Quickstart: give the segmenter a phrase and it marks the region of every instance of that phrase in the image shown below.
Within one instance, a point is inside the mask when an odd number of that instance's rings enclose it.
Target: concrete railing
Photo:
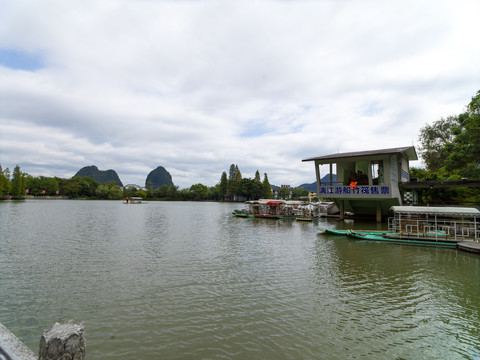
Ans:
[[[52,360],[56,359],[73,360],[83,360],[85,357],[85,328],[84,323],[77,324],[70,320],[67,324],[60,324],[56,323],[51,329],[43,332],[40,343],[38,360]],[[36,355],[11,332],[4,325],[0,323],[0,360],[37,360]]]

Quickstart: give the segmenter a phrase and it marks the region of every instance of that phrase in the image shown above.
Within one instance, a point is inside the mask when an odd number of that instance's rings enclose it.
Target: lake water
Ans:
[[[0,202],[0,321],[37,353],[41,332],[57,322],[86,321],[87,359],[409,359],[413,358],[480,359],[480,256],[456,250],[375,243],[317,234],[316,223],[303,223],[290,220],[247,219],[232,217],[232,210],[243,205],[226,203],[156,202],[140,205],[125,205],[118,201],[31,200],[20,202]],[[376,223],[345,223],[335,220],[319,219],[318,225],[342,228],[376,228]]]

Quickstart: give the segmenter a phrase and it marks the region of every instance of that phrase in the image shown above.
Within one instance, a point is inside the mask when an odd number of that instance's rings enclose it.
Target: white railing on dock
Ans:
[[[479,241],[480,237],[480,224],[475,222],[460,220],[440,220],[412,219],[404,218],[400,219],[392,217],[388,219],[388,232],[400,234],[407,236],[424,237],[426,236],[458,241],[465,240],[472,240]]]

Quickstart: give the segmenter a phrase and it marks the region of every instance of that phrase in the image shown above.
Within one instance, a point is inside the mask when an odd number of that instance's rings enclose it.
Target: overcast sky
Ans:
[[[315,181],[314,165],[301,159],[341,152],[418,145],[419,130],[426,124],[447,116],[461,113],[480,87],[480,48],[478,44],[478,20],[480,0],[391,0],[248,1],[158,0],[0,0],[0,164],[11,169],[17,164],[28,174],[70,178],[83,166],[96,165],[100,170],[115,169],[124,184],[133,183],[144,185],[147,173],[161,165],[169,171],[175,184],[182,188],[198,183],[213,187],[232,163],[237,164],[244,177],[253,178],[256,170],[267,173],[271,184],[296,186]]]

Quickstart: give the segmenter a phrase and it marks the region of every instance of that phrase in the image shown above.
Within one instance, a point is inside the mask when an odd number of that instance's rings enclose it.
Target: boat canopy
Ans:
[[[288,200],[267,199],[259,199],[261,200],[256,200],[246,201],[245,204],[250,204],[271,205],[277,205],[281,204],[290,205],[304,205],[309,203],[304,201]]]
[[[437,207],[415,206],[392,206],[391,209],[395,214],[405,214],[428,215],[433,215],[456,216],[468,217],[473,218],[480,217],[480,212],[477,208],[463,207]]]
[[[245,204],[254,204],[265,205],[282,204],[286,202],[287,201],[281,200],[275,200],[263,199],[259,199],[261,200],[256,200],[246,201]]]

